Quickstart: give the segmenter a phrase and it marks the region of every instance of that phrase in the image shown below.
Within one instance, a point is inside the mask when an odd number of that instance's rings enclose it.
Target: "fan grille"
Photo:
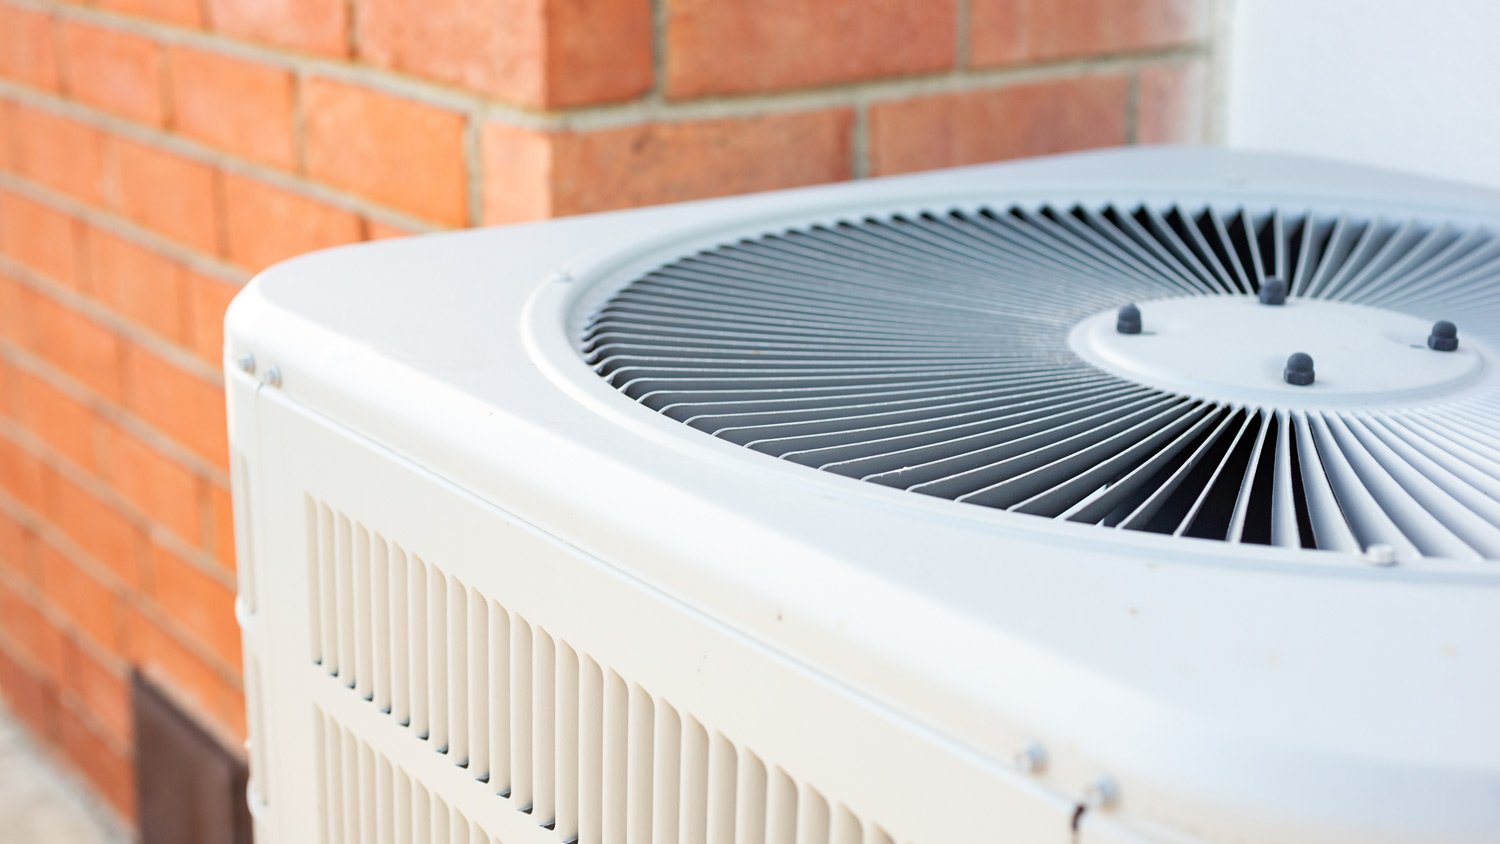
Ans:
[[[1223,400],[1141,384],[1091,365],[1069,349],[1067,334],[1082,320],[1128,302],[1165,297],[1254,297],[1268,276],[1286,280],[1290,297],[1376,306],[1428,320],[1458,320],[1465,344],[1489,345],[1500,307],[1500,243],[1484,228],[1441,222],[1207,207],[1012,207],[863,219],[786,231],[719,246],[663,266],[624,286],[600,306],[583,327],[581,352],[607,383],[659,413],[749,449],[833,473],[970,504],[1106,527],[1258,544],[1351,551],[1388,544],[1398,556],[1500,559],[1500,447],[1496,443],[1497,395],[1485,388],[1401,406],[1327,409]]]

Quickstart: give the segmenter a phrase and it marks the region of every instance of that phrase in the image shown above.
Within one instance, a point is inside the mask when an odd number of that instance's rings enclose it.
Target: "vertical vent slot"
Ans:
[[[829,808],[825,799],[815,790],[805,785],[800,789],[797,834],[797,844],[827,844],[830,826]]]
[[[343,803],[340,780],[342,775],[342,752],[339,728],[319,712],[315,724],[315,742],[317,749],[320,824],[322,831],[322,840],[326,842],[340,842],[344,841],[342,815]]]
[[[468,638],[469,630],[467,618],[468,600],[467,589],[452,578],[445,578],[447,608],[445,614],[447,631],[448,721],[448,752],[455,765],[467,766],[469,762],[469,683],[471,666],[468,656]]]
[[[654,844],[675,844],[679,839],[679,808],[682,785],[682,746],[683,722],[676,709],[665,702],[659,702],[655,709],[656,722],[654,727],[653,840]]]
[[[407,692],[410,708],[410,725],[418,736],[426,740],[430,733],[428,688],[430,684],[429,671],[427,604],[427,576],[425,567],[415,555],[405,554],[407,582],[407,595],[406,620],[409,675],[410,679]]]
[[[393,709],[394,647],[392,610],[399,605],[393,603],[391,574],[390,546],[376,533],[371,540],[371,605],[370,609],[373,662],[371,680],[374,705],[383,712],[390,713]]]
[[[324,664],[325,645],[322,627],[323,621],[322,593],[323,561],[321,550],[321,539],[320,506],[309,496],[304,499],[305,540],[305,555],[307,563],[305,578],[308,595],[307,617],[309,636],[308,642],[310,658],[314,664]]]
[[[737,795],[736,799],[738,815],[736,841],[748,844],[761,844],[766,841],[767,807],[767,772],[764,763],[755,755],[747,752],[740,755],[736,783]]]
[[[555,705],[556,680],[555,675],[556,652],[553,639],[541,627],[535,627],[532,638],[532,702],[533,816],[539,825],[550,825],[556,822],[556,797],[555,764],[556,760]]]
[[[370,533],[362,526],[356,525],[353,530],[352,565],[352,576],[355,594],[353,613],[354,637],[354,688],[359,695],[367,700],[373,700],[373,672],[375,638],[372,630],[374,597],[372,562],[370,550]]]
[[[829,833],[830,844],[861,844],[863,833],[859,820],[846,808],[841,806],[833,813]]]
[[[679,841],[683,844],[704,844],[707,839],[707,823],[709,766],[708,735],[704,728],[694,719],[688,716],[683,718],[681,742],[681,792],[679,798],[679,818],[678,827]]]
[[[258,611],[257,588],[253,550],[251,505],[249,493],[249,466],[247,458],[242,451],[235,448],[231,462],[230,484],[232,492],[233,534],[239,595],[246,609],[252,614]]]
[[[629,719],[627,686],[615,671],[605,669],[604,674],[603,729],[603,844],[625,844],[628,770],[627,742]]]
[[[475,589],[465,589],[463,599],[466,603],[467,623],[468,698],[466,705],[468,718],[468,768],[475,780],[486,781],[490,780],[490,717],[487,710],[490,691],[489,632],[488,603]]]
[[[317,585],[315,589],[319,637],[317,648],[318,658],[329,675],[337,675],[339,666],[339,650],[337,624],[337,596],[336,569],[334,545],[333,513],[326,505],[317,505],[315,525],[317,532],[314,538],[315,547],[316,575],[311,581]]]
[[[596,844],[602,840],[603,815],[604,743],[604,671],[594,660],[584,657],[581,662],[579,717],[580,721],[579,732],[580,751],[579,844]]]
[[[798,793],[796,784],[785,772],[777,768],[770,772],[768,776],[766,819],[766,844],[796,844],[796,839],[798,812]]]
[[[508,613],[493,601],[487,601],[487,609],[489,694],[485,706],[488,714],[491,769],[489,775],[489,783],[493,792],[500,795],[509,795],[512,789],[511,772],[510,690],[510,621]]]
[[[706,815],[707,837],[709,844],[734,844],[736,817],[736,788],[738,757],[736,749],[722,734],[715,732],[710,739],[708,765],[709,771],[707,811]]]
[[[448,703],[448,639],[446,618],[447,602],[447,580],[437,568],[419,561],[423,570],[426,597],[427,697],[428,738],[438,752],[447,752],[449,744]]]
[[[653,774],[654,754],[655,706],[651,695],[638,685],[631,684],[629,688],[626,754],[627,758],[626,807],[627,827],[626,844],[652,844],[654,804],[654,781]]]
[[[510,642],[511,658],[510,708],[511,714],[509,728],[511,735],[511,783],[509,796],[522,811],[530,812],[533,806],[532,729],[532,694],[533,670],[532,631],[530,625],[512,613]]]
[[[262,674],[259,657],[251,653],[245,663],[245,694],[250,736],[248,744],[249,766],[249,789],[252,799],[263,805],[268,805],[269,785],[268,779],[269,739],[266,728]]]
[[[342,514],[335,514],[332,537],[334,564],[333,593],[334,599],[334,623],[332,627],[337,656],[336,663],[336,675],[348,688],[354,688],[356,671],[355,656],[356,632],[354,622],[354,609],[357,598],[353,582],[354,560],[351,546],[352,540],[350,520]]]
[[[375,807],[376,828],[378,833],[376,841],[380,844],[394,844],[398,839],[396,832],[397,817],[395,807],[397,799],[381,799]],[[382,757],[377,757],[375,788],[375,794],[379,797],[391,798],[397,796],[395,766]]]
[[[560,640],[557,644],[555,701],[556,707],[556,815],[555,829],[561,842],[577,839],[579,835],[580,767],[579,742],[580,738],[581,668],[576,651]]]

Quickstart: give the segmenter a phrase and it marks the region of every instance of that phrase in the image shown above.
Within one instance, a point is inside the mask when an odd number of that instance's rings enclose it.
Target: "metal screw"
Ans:
[[[1284,380],[1289,384],[1299,386],[1305,386],[1313,384],[1315,379],[1314,363],[1312,357],[1305,353],[1299,352],[1291,355],[1288,359],[1284,372]]]
[[[1142,319],[1140,309],[1134,304],[1127,304],[1118,309],[1116,329],[1118,333],[1130,335],[1140,334],[1142,330]]]
[[[244,354],[237,359],[236,363],[239,369],[248,374],[254,374],[256,367],[256,361],[252,354]]]
[[[1396,565],[1396,551],[1393,546],[1383,543],[1376,543],[1366,547],[1364,555],[1366,562],[1372,565],[1384,567]]]
[[[1084,797],[1084,803],[1091,810],[1101,810],[1111,808],[1119,802],[1119,787],[1115,780],[1107,775],[1099,775],[1085,788]]]
[[[1025,741],[1016,750],[1013,758],[1016,768],[1023,773],[1030,775],[1038,775],[1046,769],[1047,757],[1045,749],[1038,743],[1034,741]]]
[[[1263,282],[1259,292],[1259,300],[1262,305],[1284,305],[1287,294],[1287,285],[1285,281],[1277,277],[1269,277]]]
[[[279,388],[282,383],[281,374],[278,367],[270,367],[264,374],[262,379],[264,384],[274,388]]]
[[[1458,347],[1457,329],[1454,323],[1446,320],[1441,320],[1435,323],[1427,340],[1428,347],[1436,351],[1449,352],[1455,351]]]

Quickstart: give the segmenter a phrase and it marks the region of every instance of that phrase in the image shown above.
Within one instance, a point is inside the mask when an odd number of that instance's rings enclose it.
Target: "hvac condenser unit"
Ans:
[[[952,844],[956,842],[1496,842],[1500,837],[1500,195],[1324,161],[1163,150],[1101,153],[361,245],[300,257],[265,272],[232,305],[227,346],[254,815],[261,844],[441,842],[445,844]]]

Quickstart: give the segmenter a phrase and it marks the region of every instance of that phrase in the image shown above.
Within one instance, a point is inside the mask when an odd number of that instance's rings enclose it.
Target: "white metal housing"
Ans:
[[[299,842],[838,842],[1486,842],[1500,830],[1500,584],[1494,562],[1430,557],[1375,567],[1362,554],[1255,546],[1069,525],[917,495],[774,461],[646,410],[599,379],[576,352],[576,328],[586,311],[638,273],[703,247],[813,221],[960,202],[1184,200],[1368,209],[1494,225],[1500,197],[1474,189],[1316,161],[1165,149],[1090,154],[361,245],[303,256],[263,272],[231,306],[226,353],[257,841]]]

